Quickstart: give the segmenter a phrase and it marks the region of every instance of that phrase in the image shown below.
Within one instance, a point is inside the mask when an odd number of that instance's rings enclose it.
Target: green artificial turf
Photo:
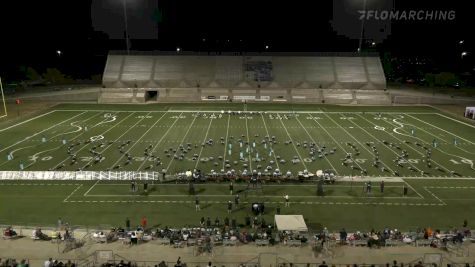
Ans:
[[[232,200],[226,183],[195,186],[202,201],[202,212],[195,212],[193,196],[189,196],[187,185],[156,185],[147,193],[131,193],[128,182],[64,181],[2,181],[0,188],[0,223],[30,224],[54,224],[59,216],[75,225],[123,225],[127,216],[137,223],[144,214],[151,223],[159,225],[196,225],[202,216],[235,218],[242,224],[252,202],[263,202],[267,205],[264,218],[270,222],[277,207],[281,206],[283,214],[303,214],[311,227],[323,225],[335,230],[344,227],[348,229],[367,229],[387,226],[408,229],[431,226],[437,228],[460,226],[464,220],[474,221],[473,206],[475,187],[475,170],[473,164],[475,157],[475,126],[459,121],[428,107],[345,107],[325,105],[284,105],[223,103],[218,104],[103,105],[62,104],[30,120],[3,123],[0,129],[0,171],[19,171],[22,164],[25,171],[68,171],[159,172],[163,169],[170,175],[196,168],[208,173],[212,170],[262,170],[268,166],[296,175],[300,171],[334,170],[338,177],[353,177],[354,182],[338,182],[334,185],[325,185],[325,197],[316,197],[316,184],[309,183],[288,185],[271,183],[264,184],[262,191],[256,190],[241,198],[242,204],[228,216],[225,202]],[[397,182],[387,184],[384,194],[379,193],[379,184],[375,182],[371,195],[363,193],[363,179],[368,178],[389,177]],[[163,151],[176,149],[180,155],[180,144],[186,147],[189,142],[191,147],[182,160],[167,156]],[[310,155],[309,143],[315,143],[318,149],[325,147],[322,157]],[[91,152],[93,147],[104,157],[100,162],[95,163]],[[291,207],[283,208],[283,194],[291,196]],[[402,187],[406,183],[410,186],[409,195],[402,197]],[[144,154],[147,147],[149,154],[160,158],[161,165],[156,165],[156,159]],[[74,164],[67,152],[69,146],[77,159]],[[237,191],[245,189],[248,185],[244,183],[235,186]],[[404,149],[408,156],[396,164]],[[276,144],[270,144],[266,137],[275,137]],[[131,161],[127,163],[125,153],[130,153]],[[379,160],[378,168],[373,166],[376,156]],[[361,179],[361,170],[366,170],[366,176]],[[212,139],[213,145],[201,144]],[[199,160],[192,160],[193,154],[197,154]],[[295,158],[300,162],[294,164],[290,161]],[[229,160],[230,168],[226,167],[225,160]],[[429,150],[431,165],[427,164]],[[351,157],[343,164],[349,152]],[[241,148],[239,138],[245,143]]]

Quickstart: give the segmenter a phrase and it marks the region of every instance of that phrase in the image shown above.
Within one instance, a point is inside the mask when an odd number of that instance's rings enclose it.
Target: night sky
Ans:
[[[126,0],[132,50],[175,50],[177,46],[187,51],[264,51],[269,44],[269,51],[313,51],[322,52],[357,51],[358,41],[360,21],[356,20],[341,21],[341,15],[346,8],[363,5],[363,0],[339,0],[335,3],[329,0],[297,1],[269,1],[265,0],[243,1],[226,0],[218,1],[150,0]],[[20,66],[31,66],[41,71],[48,67],[57,67],[65,73],[79,78],[102,73],[108,50],[125,50],[123,0],[79,0],[57,1],[31,1],[17,0],[1,4],[2,18],[0,74],[14,80],[15,74]],[[363,51],[391,52],[395,56],[413,58],[417,57],[428,59],[442,70],[473,70],[474,36],[472,11],[466,1],[429,1],[399,0],[390,1],[376,0],[367,0],[367,6],[386,4],[399,10],[419,9],[428,10],[455,10],[455,20],[445,21],[394,21],[375,26],[368,22],[367,29],[369,35],[372,27],[376,29],[374,36],[365,36]],[[463,50],[470,54],[462,61],[460,55]],[[344,33],[336,28],[338,23],[349,32]],[[377,42],[376,47],[370,48],[373,39]],[[62,50],[61,58],[56,54],[56,50]],[[463,45],[458,44],[461,39],[465,41]]]

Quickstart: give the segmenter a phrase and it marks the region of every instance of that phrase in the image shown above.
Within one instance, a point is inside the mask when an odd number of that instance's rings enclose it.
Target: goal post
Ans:
[[[0,92],[2,100],[3,110],[4,110],[4,114],[1,114],[0,112],[0,118],[5,117],[9,114],[7,114],[7,109],[6,105],[5,96],[2,83],[1,76],[0,79]]]

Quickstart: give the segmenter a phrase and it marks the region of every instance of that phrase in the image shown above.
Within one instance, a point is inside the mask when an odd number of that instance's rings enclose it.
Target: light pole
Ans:
[[[130,52],[129,47],[129,43],[128,26],[127,15],[126,0],[123,0],[124,17],[125,27],[125,35],[127,54],[131,53]]]
[[[364,33],[364,25],[366,17],[365,15],[362,19],[361,26],[360,36],[358,49],[358,53],[361,53],[363,37]],[[362,13],[366,15],[366,0],[363,0],[363,9],[364,13]]]

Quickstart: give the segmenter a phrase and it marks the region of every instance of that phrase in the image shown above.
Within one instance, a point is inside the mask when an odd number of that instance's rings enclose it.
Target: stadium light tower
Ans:
[[[358,49],[358,53],[361,53],[363,39],[364,31],[364,27],[365,17],[363,17],[361,21],[361,27],[359,43]],[[366,14],[366,1],[368,0],[363,0],[363,9],[365,12]]]
[[[123,0],[124,19],[125,25],[125,37],[127,53],[128,54],[130,53],[129,42],[128,28],[127,13],[126,0]]]

